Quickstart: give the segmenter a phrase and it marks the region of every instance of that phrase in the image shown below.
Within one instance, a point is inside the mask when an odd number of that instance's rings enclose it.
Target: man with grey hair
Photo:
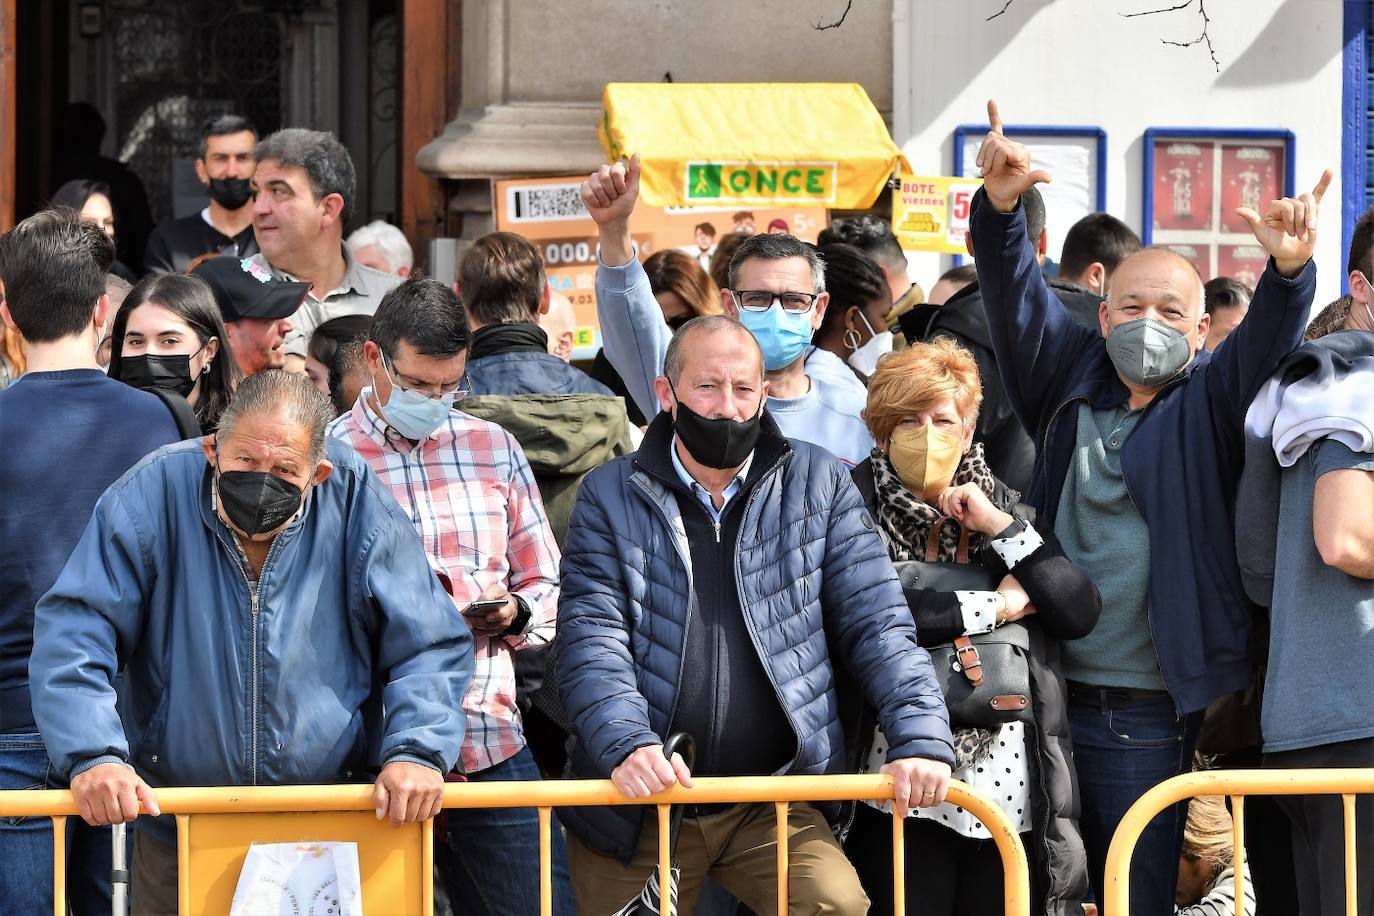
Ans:
[[[376,220],[356,230],[347,237],[346,245],[350,253],[359,263],[385,273],[394,275],[403,279],[409,275],[414,265],[413,249],[403,232],[397,227],[382,220]]]
[[[303,371],[309,339],[315,328],[327,320],[347,314],[374,314],[383,295],[399,283],[401,278],[359,263],[343,243],[343,229],[353,210],[356,183],[354,166],[348,151],[332,133],[287,127],[268,136],[258,144],[254,188],[256,195],[252,210],[255,236],[261,252],[252,259],[268,268],[275,278],[310,283],[310,292],[292,320],[294,330],[285,338],[286,368],[293,372]]]
[[[558,681],[574,737],[569,753],[572,776],[611,779],[622,794],[638,799],[699,776],[841,773],[845,738],[838,718],[835,670],[845,668],[875,704],[891,749],[882,771],[894,777],[898,809],[943,802],[954,754],[945,708],[926,650],[917,645],[911,615],[884,546],[847,471],[825,448],[785,438],[764,405],[770,385],[756,335],[731,316],[703,316],[684,324],[665,349],[664,374],[653,379],[659,406],[639,451],[592,470],[581,485],[564,552],[558,624]],[[691,913],[703,881],[710,875],[755,912],[770,912],[776,883],[773,806],[768,804],[690,805],[674,854],[682,869],[679,910]],[[657,860],[657,829],[640,808],[572,808],[563,813],[574,885],[581,912],[604,913],[633,897]],[[801,803],[789,806],[790,895],[796,913],[867,913],[869,902],[819,808]],[[665,738],[684,731],[698,742],[695,766],[664,755]]]
[[[721,309],[751,332],[762,350],[770,388],[768,409],[785,435],[824,447],[852,468],[867,457],[874,444],[861,418],[843,410],[842,391],[831,391],[824,378],[807,376],[805,360],[814,332],[820,327],[829,298],[825,290],[824,265],[812,246],[786,233],[754,236],[741,244],[730,262],[729,289],[721,290]],[[596,282],[597,309],[605,353],[646,418],[659,410],[654,388],[671,335],[632,242],[628,223],[639,193],[640,165],[638,158],[603,166],[582,185],[580,196],[598,228],[600,246]]]
[[[218,434],[157,450],[104,492],[66,566],[36,608],[30,673],[35,717],[56,772],[69,781],[82,817],[93,826],[137,820],[133,894],[136,913],[177,911],[175,827],[160,815],[155,789],[162,786],[304,784],[367,781],[375,771],[375,813],[395,825],[430,818],[439,811],[444,777],[458,757],[464,731],[462,702],[473,668],[473,641],[428,562],[412,525],[356,451],[324,438],[333,409],[305,376],[269,370],[244,380],[221,418]],[[113,679],[124,671],[122,722]]]

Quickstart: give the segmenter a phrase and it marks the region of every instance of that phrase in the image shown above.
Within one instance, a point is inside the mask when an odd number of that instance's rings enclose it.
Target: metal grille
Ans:
[[[155,222],[171,217],[171,163],[174,158],[197,156],[201,124],[210,116],[231,111],[249,117],[263,134],[279,128],[282,118],[282,72],[287,40],[286,15],[312,3],[268,3],[237,0],[110,0],[107,16],[111,75],[115,81],[113,122],[119,158],[127,163],[145,183]]]

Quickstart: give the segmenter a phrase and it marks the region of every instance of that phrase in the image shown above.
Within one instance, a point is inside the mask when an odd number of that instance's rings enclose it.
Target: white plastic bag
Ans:
[[[350,842],[251,844],[239,878],[230,911],[230,916],[363,916],[359,860],[356,843]]]

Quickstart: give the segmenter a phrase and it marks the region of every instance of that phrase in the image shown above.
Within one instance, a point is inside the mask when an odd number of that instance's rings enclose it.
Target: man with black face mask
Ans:
[[[1236,558],[1234,504],[1243,456],[1245,409],[1285,355],[1299,343],[1314,291],[1318,205],[1331,177],[1327,171],[1310,194],[1273,201],[1264,215],[1238,208],[1270,258],[1246,318],[1215,354],[1202,348],[1208,328],[1201,281],[1192,264],[1169,250],[1150,248],[1126,258],[1112,275],[1096,332],[1076,323],[1042,278],[1027,238],[1023,193],[1051,176],[1033,169],[1025,146],[1005,137],[995,103],[988,102],[990,128],[977,159],[984,178],[971,221],[982,298],[1002,380],[1013,409],[1039,448],[1026,499],[1054,529],[1069,559],[1087,572],[1102,595],[1102,614],[1092,634],[1063,644],[1062,668],[1068,681],[1069,718],[1082,802],[1081,826],[1097,900],[1102,901],[1105,859],[1111,837],[1124,812],[1147,788],[1190,768],[1203,712],[1213,700],[1251,685],[1250,620],[1260,610],[1246,599]],[[1135,849],[1131,877],[1131,913],[1171,913],[1186,811],[1179,805],[1152,821]]]
[[[207,121],[203,128],[199,154],[195,164],[196,173],[210,196],[209,206],[197,213],[159,225],[149,237],[144,259],[145,268],[150,272],[185,272],[196,258],[210,252],[238,258],[251,256],[259,251],[252,227],[252,177],[255,165],[256,130],[248,119],[235,115],[221,115]]]
[[[162,449],[105,491],[65,568],[35,610],[34,649],[29,669],[35,716],[55,771],[69,781],[81,815],[92,826],[137,820],[132,889],[136,914],[177,911],[175,827],[158,816],[157,787],[196,785],[279,785],[374,781],[375,813],[395,825],[431,818],[439,811],[444,779],[459,754],[466,723],[461,704],[473,670],[473,640],[429,564],[414,528],[356,451],[324,437],[333,409],[306,376],[273,371],[253,375],[237,389],[215,435]],[[123,705],[117,710],[114,675],[124,671]]]
[[[662,410],[649,425],[641,449],[592,471],[582,483],[566,541],[557,633],[559,686],[572,728],[571,771],[578,778],[610,778],[626,797],[643,797],[697,776],[841,773],[845,751],[833,672],[842,664],[877,702],[890,749],[882,771],[895,777],[898,808],[937,806],[945,796],[954,752],[946,712],[927,652],[916,644],[912,619],[884,546],[843,464],[821,447],[784,437],[767,409],[763,354],[753,335],[734,318],[707,315],[686,323],[671,340],[654,388]],[[773,806],[769,804],[691,806],[674,856],[682,863],[679,907],[689,913],[708,874],[756,912],[772,912],[776,887]],[[636,894],[657,860],[656,827],[636,808],[581,808],[564,811],[574,888],[582,912],[608,912]],[[798,912],[867,913],[868,901],[821,811],[808,803],[790,806],[791,899]],[[695,768],[662,753],[665,736],[683,730],[698,742]]]

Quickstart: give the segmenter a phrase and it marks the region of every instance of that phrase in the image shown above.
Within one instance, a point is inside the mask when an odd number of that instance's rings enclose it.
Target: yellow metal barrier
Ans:
[[[1351,916],[1357,913],[1356,880],[1355,795],[1374,794],[1374,769],[1331,769],[1203,771],[1174,777],[1150,789],[1129,809],[1114,833],[1107,856],[1104,891],[1106,916],[1130,916],[1129,877],[1132,854],[1140,835],[1156,815],[1175,803],[1198,796],[1225,795],[1231,798],[1233,819],[1233,852],[1235,867],[1235,899],[1238,910],[1244,905],[1244,797],[1252,795],[1339,795],[1343,798],[1345,827],[1346,913]]]
[[[371,785],[334,786],[170,788],[156,790],[162,812],[177,815],[180,910],[184,914],[227,911],[250,842],[326,841],[358,841],[365,913],[432,913],[432,831],[428,823],[393,828],[375,820]],[[787,810],[790,802],[866,799],[889,800],[894,796],[891,777],[876,775],[698,778],[690,790],[678,786],[646,799],[627,799],[608,781],[568,781],[446,784],[443,808],[537,807],[540,825],[541,914],[551,916],[551,808],[654,803],[659,811],[660,875],[670,875],[667,813],[671,804],[773,803],[776,810],[779,914],[787,913]],[[1005,871],[1004,899],[1007,916],[1026,916],[1030,913],[1028,861],[1013,823],[989,796],[951,780],[948,800],[969,810],[987,826],[999,850]],[[65,914],[65,817],[78,814],[69,791],[0,791],[0,817],[50,816],[54,823],[54,913]],[[893,814],[895,912],[904,913],[904,822]]]

